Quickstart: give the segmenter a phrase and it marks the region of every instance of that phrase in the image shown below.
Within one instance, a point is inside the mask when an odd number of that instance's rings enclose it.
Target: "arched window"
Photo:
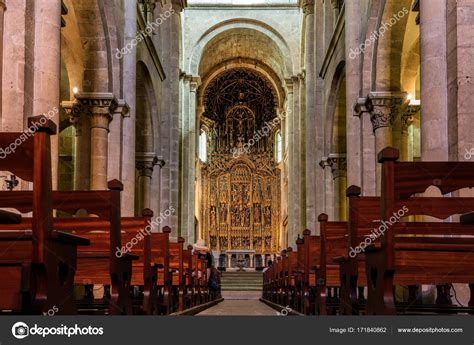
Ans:
[[[206,162],[207,160],[207,134],[205,130],[201,130],[199,140],[199,158],[202,162]]]
[[[277,163],[280,163],[282,160],[282,154],[283,150],[282,145],[282,136],[280,130],[276,132],[275,137],[275,159]]]

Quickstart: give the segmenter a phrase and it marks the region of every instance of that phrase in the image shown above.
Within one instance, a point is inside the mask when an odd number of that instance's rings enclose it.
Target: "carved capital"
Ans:
[[[118,103],[113,94],[109,93],[78,93],[75,97],[80,105],[85,111],[86,115],[90,116],[91,120],[91,128],[100,128],[104,129],[109,130],[109,125],[118,106]]]
[[[354,116],[356,116],[360,117],[365,113],[370,113],[369,104],[368,106],[369,99],[367,98],[358,98],[358,99],[354,105]]]
[[[302,0],[301,5],[304,14],[310,15],[315,13],[315,4],[314,0]]]
[[[329,167],[328,157],[323,157],[321,161],[320,160],[319,164],[322,169],[326,169],[324,168]]]
[[[400,92],[374,92],[369,95],[367,105],[370,112],[374,134],[377,129],[384,127],[392,127],[395,120],[400,114],[402,108],[407,101],[407,94]]]
[[[139,176],[144,177],[152,177],[153,173],[154,166],[158,164],[158,159],[154,153],[137,153],[136,166],[137,171],[138,169],[139,175]]]
[[[328,157],[328,161],[327,159],[328,164],[331,168],[332,174],[333,174],[333,178],[336,179],[341,177],[345,177],[347,174],[347,161],[346,156],[345,154],[335,153],[331,153]]]
[[[80,104],[74,101],[64,101],[60,103],[61,107],[65,112],[69,119],[69,121],[74,127],[76,131],[76,136],[81,136],[82,134],[82,119],[83,111],[84,111]]]
[[[129,114],[130,108],[129,106],[124,99],[120,99],[118,100],[117,101],[115,109],[114,107],[113,115],[115,116],[115,115],[124,117],[128,117],[131,115]]]
[[[409,126],[413,123],[415,115],[420,111],[421,107],[422,106],[418,105],[407,104],[403,107],[402,112],[402,133],[406,133],[408,129]]]

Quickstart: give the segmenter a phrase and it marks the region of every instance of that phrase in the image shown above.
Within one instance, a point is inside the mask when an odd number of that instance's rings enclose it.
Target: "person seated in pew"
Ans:
[[[203,239],[199,239],[193,246],[193,254],[197,254],[199,259],[205,259],[207,263],[207,278],[209,281],[211,270],[212,269],[214,260],[212,255],[210,252],[206,243]]]

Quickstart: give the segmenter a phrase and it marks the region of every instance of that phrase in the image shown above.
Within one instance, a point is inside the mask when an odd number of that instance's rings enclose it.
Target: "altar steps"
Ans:
[[[222,272],[221,281],[222,296],[226,299],[236,299],[251,300],[261,298],[263,283],[263,276],[261,272],[250,271],[246,272],[240,272]]]

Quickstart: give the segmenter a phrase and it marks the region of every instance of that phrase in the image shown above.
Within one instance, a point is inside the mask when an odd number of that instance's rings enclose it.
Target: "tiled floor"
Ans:
[[[263,303],[257,300],[224,300],[224,301],[196,315],[203,316],[276,316],[278,315],[276,311]]]

